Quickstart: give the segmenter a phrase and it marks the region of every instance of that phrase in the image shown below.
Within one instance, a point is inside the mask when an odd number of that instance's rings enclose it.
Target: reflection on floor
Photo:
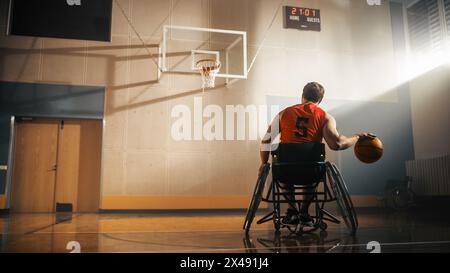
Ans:
[[[0,252],[70,252],[67,248],[67,244],[72,241],[80,242],[81,252],[246,252],[254,253],[281,252],[370,252],[369,242],[374,241],[381,243],[381,252],[450,252],[450,214],[434,212],[398,212],[358,211],[359,229],[356,236],[349,236],[344,225],[330,224],[326,232],[317,232],[300,236],[291,234],[285,229],[278,235],[273,232],[271,223],[255,225],[247,238],[241,230],[245,212],[191,213],[101,214],[0,214]]]

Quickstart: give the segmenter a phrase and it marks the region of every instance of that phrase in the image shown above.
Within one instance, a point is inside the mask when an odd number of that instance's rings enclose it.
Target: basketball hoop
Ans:
[[[202,84],[203,82],[202,88],[214,88],[215,86],[215,78],[219,71],[221,66],[220,62],[212,59],[203,59],[198,61],[197,61],[195,65],[196,69],[199,70],[200,73],[202,77]]]

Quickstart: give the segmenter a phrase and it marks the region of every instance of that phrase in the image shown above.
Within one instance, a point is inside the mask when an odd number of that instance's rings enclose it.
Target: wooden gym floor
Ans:
[[[279,237],[274,234],[271,223],[260,225],[254,225],[249,237],[245,238],[242,228],[244,212],[209,212],[145,213],[133,214],[117,213],[87,214],[0,214],[0,252],[70,252],[66,248],[68,242],[75,241],[80,242],[81,252],[264,252],[368,252],[367,243],[371,241],[378,241],[381,245],[381,252],[450,252],[450,217],[448,213],[442,213],[426,211],[394,212],[382,212],[378,210],[366,211],[358,211],[360,227],[355,237],[348,236],[344,226],[330,224],[326,234],[317,233],[300,236],[291,236],[284,230]]]

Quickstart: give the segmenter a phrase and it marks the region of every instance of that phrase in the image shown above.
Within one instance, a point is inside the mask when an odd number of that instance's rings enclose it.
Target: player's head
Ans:
[[[302,98],[303,102],[311,102],[319,104],[322,100],[324,96],[325,91],[322,85],[316,82],[311,82],[307,84],[306,84],[303,90]]]

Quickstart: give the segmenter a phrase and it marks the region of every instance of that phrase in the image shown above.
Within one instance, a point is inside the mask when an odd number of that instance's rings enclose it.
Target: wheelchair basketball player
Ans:
[[[325,91],[322,85],[316,82],[309,82],[303,89],[301,104],[294,105],[287,108],[280,112],[274,119],[268,129],[266,134],[261,143],[260,157],[262,163],[258,173],[261,174],[263,167],[269,160],[270,150],[262,147],[271,147],[276,137],[280,136],[280,143],[295,143],[318,142],[322,143],[323,138],[331,150],[337,151],[347,149],[351,147],[362,137],[367,137],[369,133],[365,132],[355,134],[349,137],[339,134],[336,128],[336,119],[319,106],[324,96]],[[289,226],[295,226],[299,224],[306,226],[313,226],[313,221],[308,211],[312,200],[312,195],[307,195],[305,202],[297,209],[292,185],[283,184],[287,189],[284,194],[289,203],[287,211],[282,223]],[[273,130],[274,126],[278,126],[278,130]]]

